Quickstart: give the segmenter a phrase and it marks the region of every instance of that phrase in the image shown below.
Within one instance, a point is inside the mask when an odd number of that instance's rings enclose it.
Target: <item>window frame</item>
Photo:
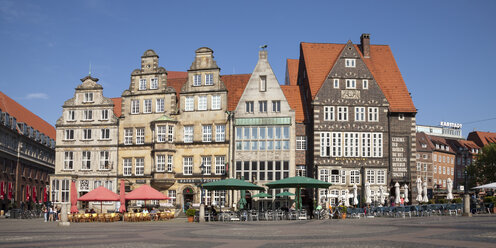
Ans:
[[[352,59],[349,58],[345,59],[345,67],[350,68],[355,68],[356,66],[356,59]]]

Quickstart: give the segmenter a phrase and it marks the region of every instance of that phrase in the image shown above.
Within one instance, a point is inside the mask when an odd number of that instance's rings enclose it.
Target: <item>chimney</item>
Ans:
[[[363,33],[360,38],[362,54],[363,54],[364,58],[370,58],[370,34]]]

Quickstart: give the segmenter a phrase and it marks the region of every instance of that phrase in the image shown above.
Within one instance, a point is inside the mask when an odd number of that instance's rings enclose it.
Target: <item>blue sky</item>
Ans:
[[[358,44],[361,33],[371,33],[371,44],[389,44],[418,110],[417,124],[437,125],[441,121],[464,123],[464,135],[475,129],[481,131],[496,131],[496,110],[494,102],[496,89],[495,77],[491,76],[495,66],[496,48],[495,16],[496,1],[235,1],[22,1],[0,0],[0,90],[52,124],[60,117],[63,102],[72,97],[80,79],[87,75],[90,62],[92,66],[92,75],[99,78],[106,97],[118,97],[129,85],[130,73],[139,66],[141,54],[148,49],[154,49],[160,57],[160,64],[168,70],[186,71],[193,61],[195,49],[204,46],[212,48],[222,74],[251,73],[256,63],[260,44],[268,44],[269,60],[280,82],[284,82],[285,62],[286,58],[299,58],[299,42],[345,43],[348,39]],[[485,119],[491,120],[473,123]]]

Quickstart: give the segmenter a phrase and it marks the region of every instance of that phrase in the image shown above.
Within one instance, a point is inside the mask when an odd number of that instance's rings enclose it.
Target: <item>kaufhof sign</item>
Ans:
[[[460,129],[462,128],[462,124],[458,123],[448,122],[440,122],[440,125],[444,127],[448,127],[453,128]]]

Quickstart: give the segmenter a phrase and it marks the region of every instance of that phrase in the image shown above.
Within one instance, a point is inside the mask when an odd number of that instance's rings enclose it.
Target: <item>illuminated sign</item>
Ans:
[[[440,125],[444,127],[448,127],[453,128],[460,129],[462,128],[462,124],[458,123],[448,122],[440,122]]]

